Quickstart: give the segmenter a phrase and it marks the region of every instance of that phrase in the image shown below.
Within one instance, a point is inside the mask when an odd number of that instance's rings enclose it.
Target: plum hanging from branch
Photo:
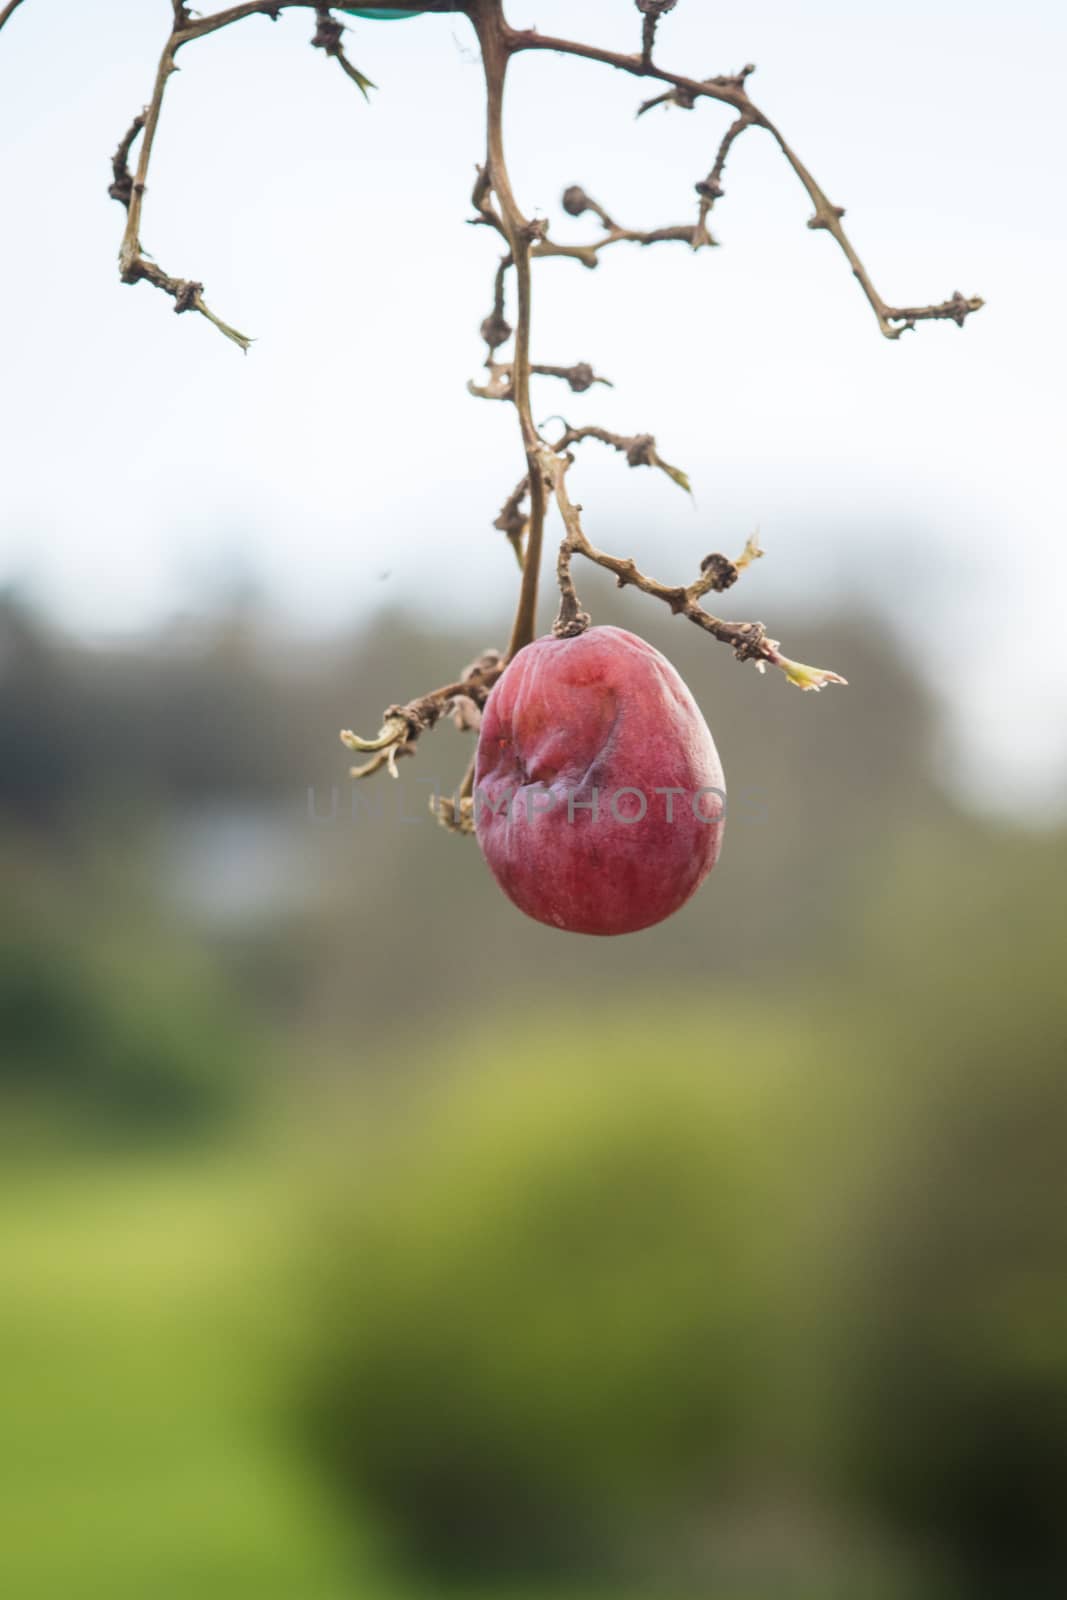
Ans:
[[[534,640],[506,669],[487,703],[478,744],[472,814],[479,843],[496,881],[518,907],[537,921],[573,932],[608,936],[637,931],[664,920],[690,899],[717,861],[724,827],[726,798],[722,770],[711,734],[691,694],[671,664],[647,642],[620,628],[605,626]]]

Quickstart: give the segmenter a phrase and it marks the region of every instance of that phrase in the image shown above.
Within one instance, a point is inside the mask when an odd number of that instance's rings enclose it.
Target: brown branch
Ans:
[[[563,192],[562,205],[569,215],[577,217],[590,210],[599,217],[606,230],[602,237],[586,245],[560,245],[546,236],[532,249],[534,257],[561,256],[577,259],[588,268],[596,268],[600,251],[616,243],[629,242],[643,246],[672,241],[682,242],[694,249],[713,246],[717,243],[703,224],[703,216],[694,224],[671,225],[650,230],[636,230],[621,226],[580,185],[571,185]]]
[[[212,313],[203,298],[203,285],[197,281],[172,277],[146,256],[140,238],[140,226],[150,160],[168,79],[177,68],[174,56],[184,39],[187,14],[182,6],[176,4],[174,26],[160,57],[151,99],[145,111],[136,118],[121,142],[112,163],[114,179],[108,191],[126,207],[127,219],[119,254],[120,278],[126,285],[146,280],[173,297],[177,313],[194,310],[207,318],[243,350],[247,351],[252,341]],[[129,153],[139,134],[141,139],[136,174],[131,178],[128,165]]]
[[[689,107],[703,96],[731,106],[748,122],[763,128],[771,135],[807,192],[816,210],[808,226],[828,231],[845,256],[878,320],[882,335],[893,340],[919,320],[951,318],[961,325],[968,315],[982,308],[982,298],[957,295],[949,302],[901,311],[888,305],[880,295],[841,224],[844,209],[833,204],[772,121],[748,98],[746,82],[751,66],[738,75],[697,80],[659,68],[640,55],[631,56],[572,40],[538,33],[535,29],[507,30],[510,51],[545,50],[598,62],[635,76],[651,76],[671,86],[670,92],[642,105],[641,111],[667,100]],[[581,249],[573,248],[565,252],[582,258]],[[597,247],[586,247],[587,257]],[[559,248],[548,253],[565,253]]]
[[[477,397],[494,400],[511,400],[515,399],[513,379],[513,363],[495,361],[491,354],[484,364],[489,375],[488,382],[478,385],[472,380],[468,381],[468,391]],[[610,380],[596,375],[589,363],[581,362],[568,367],[545,364],[530,364],[529,371],[531,375],[553,377],[565,380],[574,393],[583,393],[595,384],[614,387]]]
[[[135,117],[130,127],[121,140],[112,159],[113,180],[108,190],[109,195],[120,202],[128,210],[132,196],[133,180],[129,168],[129,158],[132,147],[145,125],[146,115],[143,111]]]
[[[750,127],[754,125],[754,119],[743,111],[726,131],[721,141],[712,167],[706,178],[697,182],[695,188],[700,198],[699,225],[703,226],[716,201],[723,196],[722,179],[728,154],[734,142]]]
[[[975,297],[967,299],[957,289],[950,300],[940,304],[916,308],[886,308],[887,318],[902,322],[903,326],[898,332],[913,328],[916,322],[922,320],[952,320],[962,328],[968,315],[982,306],[983,301]]]
[[[317,26],[311,43],[336,60],[365,96],[372,83],[346,58],[341,42],[343,30],[319,0],[251,0],[210,15],[194,18],[182,0],[172,0],[173,26],[160,58],[151,98],[146,109],[135,118],[112,159],[113,179],[108,192],[127,210],[127,221],[119,253],[120,277],[127,285],[146,280],[173,298],[175,312],[198,311],[245,352],[253,341],[218,317],[203,300],[203,283],[169,275],[147,255],[139,237],[149,167],[167,82],[177,69],[176,54],[186,44],[256,14],[275,21],[286,6],[315,10]],[[136,173],[129,174],[129,156],[138,136],[142,136]],[[427,9],[444,9],[433,4]]]
[[[642,63],[645,71],[650,69],[657,25],[660,17],[673,9],[678,0],[635,0],[638,11],[642,14]]]
[[[395,778],[397,757],[413,755],[419,737],[434,727],[444,715],[452,714],[458,726],[476,731],[480,723],[480,713],[492,687],[504,670],[504,661],[499,651],[489,648],[465,668],[457,680],[403,705],[392,705],[385,710],[379,734],[373,739],[364,739],[349,730],[340,732],[341,742],[350,750],[367,753],[372,757],[363,766],[351,768],[351,776],[358,778],[369,776],[386,765]]]
[[[559,378],[566,381],[573,392],[582,393],[595,384],[614,387],[610,380],[596,375],[589,363],[581,362],[568,367],[542,364],[533,364],[530,369],[532,374]]]
[[[8,2],[0,11],[0,28],[1,30],[22,2],[22,0],[8,0]]]
[[[556,563],[561,602],[553,633],[560,638],[573,637],[587,630],[591,619],[581,607],[571,573],[572,558],[577,553],[615,575],[619,588],[631,585],[666,604],[674,615],[683,616],[719,641],[728,644],[739,661],[754,660],[761,671],[770,663],[784,671],[789,680],[801,688],[817,690],[831,683],[845,684],[846,680],[829,670],[807,667],[781,655],[777,641],[769,638],[763,622],[734,622],[715,617],[698,603],[707,592],[728,588],[735,580],[739,571],[761,553],[752,540],[735,563],[716,553],[703,558],[700,577],[688,586],[668,586],[640,571],[632,558],[619,558],[596,548],[586,536],[580,522],[581,507],[571,503],[566,486],[566,474],[573,458],[545,450],[541,456],[542,469],[556,499],[566,531]]]
[[[639,106],[635,116],[639,118],[651,109],[659,105],[674,106],[686,110],[695,109],[696,95],[682,84],[677,84],[664,93],[642,102]],[[709,89],[720,88],[744,88],[746,78],[756,70],[754,64],[747,64],[739,73],[718,75],[702,80],[703,85]]]
[[[654,436],[650,434],[624,436],[593,425],[586,425],[579,428],[568,427],[551,448],[557,454],[567,451],[571,445],[586,439],[594,439],[606,444],[625,455],[630,467],[649,466],[660,469],[688,493],[692,491],[687,473],[665,461],[658,453]]]

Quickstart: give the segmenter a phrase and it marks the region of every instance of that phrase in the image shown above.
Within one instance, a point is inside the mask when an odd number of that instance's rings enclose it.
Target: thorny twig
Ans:
[[[203,17],[194,17],[182,0],[172,0],[173,24],[159,61],[151,98],[145,110],[134,119],[112,159],[113,179],[108,192],[127,208],[127,220],[119,253],[120,277],[127,285],[146,280],[173,298],[175,312],[198,311],[245,352],[253,341],[213,313],[203,298],[202,282],[171,276],[149,257],[141,243],[140,230],[148,173],[167,83],[177,68],[177,51],[192,41],[252,15],[262,15],[276,21],[284,5],[315,10],[317,26],[311,43],[336,60],[365,96],[372,84],[346,58],[341,42],[342,27],[330,16],[328,8],[309,0],[252,0]],[[138,136],[141,140],[136,172],[130,175],[129,158]]]
[[[581,507],[571,502],[566,487],[566,474],[573,458],[547,449],[542,456],[542,468],[555,496],[566,529],[556,567],[562,602],[553,631],[557,638],[573,637],[585,631],[591,622],[588,614],[582,610],[570,570],[573,556],[579,554],[614,574],[619,588],[630,585],[667,604],[673,614],[683,616],[731,648],[739,661],[753,660],[761,671],[769,663],[783,670],[789,680],[804,690],[818,690],[830,683],[845,684],[847,680],[832,671],[805,666],[781,655],[777,641],[769,638],[762,622],[731,622],[712,615],[698,603],[709,591],[721,592],[735,583],[740,571],[763,553],[754,539],[749,540],[742,555],[735,562],[718,553],[706,555],[701,564],[701,575],[688,586],[668,586],[641,572],[632,558],[619,558],[598,549],[589,541],[580,524]]]
[[[745,81],[754,69],[750,64],[738,74],[697,80],[656,67],[644,53],[631,56],[575,41],[537,33],[536,29],[510,31],[512,51],[542,50],[571,55],[604,64],[636,76],[650,76],[671,86],[668,92],[642,105],[641,112],[656,104],[671,103],[690,110],[698,98],[709,98],[731,106],[747,123],[761,127],[771,135],[806,190],[816,210],[807,226],[829,232],[845,255],[876,316],[883,336],[895,340],[918,320],[951,319],[961,325],[968,315],[982,308],[981,297],[965,298],[957,291],[950,300],[920,308],[893,308],[880,296],[841,224],[845,209],[834,205],[773,123],[749,98]]]

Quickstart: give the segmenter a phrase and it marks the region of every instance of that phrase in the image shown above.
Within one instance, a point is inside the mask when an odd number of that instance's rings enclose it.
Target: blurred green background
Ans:
[[[67,639],[13,592],[0,607],[0,1589],[19,1600],[329,1600],[451,1594],[522,1600],[1006,1597],[1028,1600],[1067,1593],[1067,1004],[1062,975],[1067,835],[981,820],[946,794],[940,716],[875,619],[842,613],[788,629],[792,653],[845,671],[850,690],[807,697],[740,667],[704,639],[588,584],[600,617],[637,625],[676,661],[713,725],[732,793],[724,859],[696,901],[665,926],[618,942],[575,939],[524,921],[493,886],[473,842],[444,835],[427,815],[428,779],[450,790],[465,766],[470,736],[442,726],[399,771],[352,794],[336,729],[374,730],[381,707],[446,681],[491,638],[453,636],[393,613],[348,638],[297,643],[240,597],[118,648]]]

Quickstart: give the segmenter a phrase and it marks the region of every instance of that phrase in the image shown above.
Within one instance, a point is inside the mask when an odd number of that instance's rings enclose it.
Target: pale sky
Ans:
[[[352,24],[349,55],[380,86],[369,107],[332,62],[308,48],[309,14],[251,20],[187,48],[170,86],[146,203],[142,240],[168,272],[203,279],[211,307],[257,339],[248,357],[146,285],[120,286],[115,264],[124,213],[106,194],[111,150],[150,90],[170,0],[27,0],[0,37],[0,583],[17,580],[67,625],[94,635],[140,628],[184,608],[234,564],[254,571],[293,628],[331,627],[388,601],[471,613],[474,633],[507,634],[514,558],[490,522],[521,469],[512,410],[469,398],[498,249],[488,230],[466,226],[473,169],[483,149],[480,73],[464,19]],[[1003,802],[1041,815],[1059,803],[1067,770],[1067,666],[1060,638],[1067,563],[1063,510],[1065,206],[1062,74],[1067,8],[1054,1],[906,0],[890,10],[841,0],[683,0],[661,26],[660,61],[697,77],[758,63],[749,88],[829,193],[882,294],[899,305],[980,292],[989,303],[962,331],[946,323],[886,343],[835,245],[804,226],[811,204],[765,133],[752,129],[734,149],[712,225],[723,249],[613,247],[594,274],[565,259],[536,266],[535,360],[590,363],[617,385],[582,396],[542,379],[536,413],[655,434],[665,456],[690,470],[696,505],[664,479],[589,446],[572,478],[592,536],[668,580],[687,579],[707,549],[734,550],[757,523],[768,553],[732,610],[764,618],[788,648],[790,614],[856,587],[887,606],[949,706],[964,783],[999,774]],[[723,107],[632,116],[647,86],[598,66],[536,54],[517,61],[507,107],[510,160],[518,199],[562,240],[586,238],[590,224],[561,214],[559,192],[577,181],[631,227],[687,220],[730,113]],[[632,50],[640,24],[629,0],[510,0],[512,21]]]

